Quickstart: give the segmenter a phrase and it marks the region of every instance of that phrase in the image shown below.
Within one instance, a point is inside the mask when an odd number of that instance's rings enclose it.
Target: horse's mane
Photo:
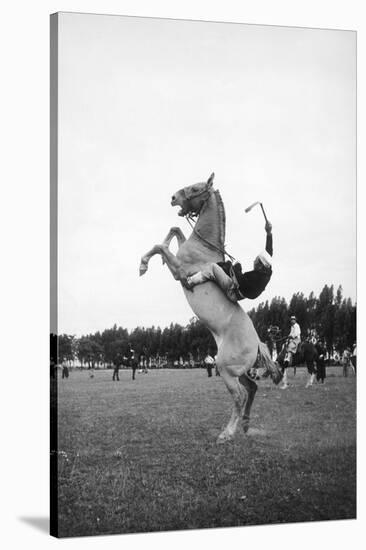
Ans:
[[[217,201],[218,213],[219,211],[220,237],[221,244],[224,248],[225,243],[225,239],[226,217],[224,205],[224,204],[219,191],[215,189],[214,193]]]

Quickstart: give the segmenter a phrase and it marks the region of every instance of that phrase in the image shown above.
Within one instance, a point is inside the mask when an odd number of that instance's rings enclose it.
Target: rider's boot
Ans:
[[[192,275],[187,277],[187,288],[192,288],[197,285],[205,282],[208,280],[201,271],[200,271]]]

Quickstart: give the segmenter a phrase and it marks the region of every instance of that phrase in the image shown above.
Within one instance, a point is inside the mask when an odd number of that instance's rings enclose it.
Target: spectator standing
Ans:
[[[114,364],[114,367],[112,380],[115,381],[115,380],[117,381],[121,380],[119,378],[119,369],[121,365],[120,361],[118,360],[116,360]]]
[[[207,370],[208,376],[208,377],[212,377],[212,369],[214,368],[215,362],[215,361],[209,352],[208,352],[204,360],[204,363]]]

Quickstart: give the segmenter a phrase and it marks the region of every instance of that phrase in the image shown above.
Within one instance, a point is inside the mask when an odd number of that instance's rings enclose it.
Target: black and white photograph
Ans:
[[[357,368],[356,313],[356,31],[59,12],[51,16],[51,332],[51,535],[69,537],[253,526],[356,518],[356,390]]]

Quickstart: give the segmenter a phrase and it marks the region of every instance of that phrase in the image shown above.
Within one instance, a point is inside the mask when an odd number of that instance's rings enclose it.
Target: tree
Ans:
[[[332,351],[334,343],[334,320],[335,316],[334,297],[334,289],[332,284],[329,288],[326,284],[320,293],[317,308],[317,331],[320,336],[325,339],[328,351]]]
[[[72,362],[74,358],[75,354],[75,336],[70,336],[66,334],[63,334],[58,337],[58,361],[61,363],[66,361]]]
[[[125,360],[130,358],[131,354],[131,349],[127,338],[119,338],[112,342],[110,350],[111,352],[111,356],[113,364],[122,364]]]
[[[194,316],[185,327],[172,322],[169,327],[137,327],[130,332],[126,329],[115,324],[112,328],[77,338],[64,334],[58,337],[51,335],[51,351],[53,359],[57,359],[57,340],[59,360],[72,360],[76,355],[82,364],[93,366],[102,362],[112,364],[120,354],[127,357],[132,347],[137,358],[142,356],[157,360],[161,356],[173,362],[181,358],[201,361],[208,351],[213,354],[217,353],[216,343],[210,331]],[[268,301],[259,304],[257,308],[252,308],[248,313],[262,341],[270,341],[268,330],[271,326],[279,327],[276,331],[276,339],[287,336],[290,328],[289,316],[295,314],[301,327],[303,337],[307,335],[308,331],[315,330],[320,337],[325,338],[328,349],[332,351],[334,346],[338,351],[343,351],[345,347],[352,347],[356,340],[356,307],[349,298],[343,298],[343,288],[339,285],[334,297],[334,286],[324,285],[318,299],[312,291],[307,299],[302,292],[294,293],[288,305],[284,297],[274,297],[269,305]]]

